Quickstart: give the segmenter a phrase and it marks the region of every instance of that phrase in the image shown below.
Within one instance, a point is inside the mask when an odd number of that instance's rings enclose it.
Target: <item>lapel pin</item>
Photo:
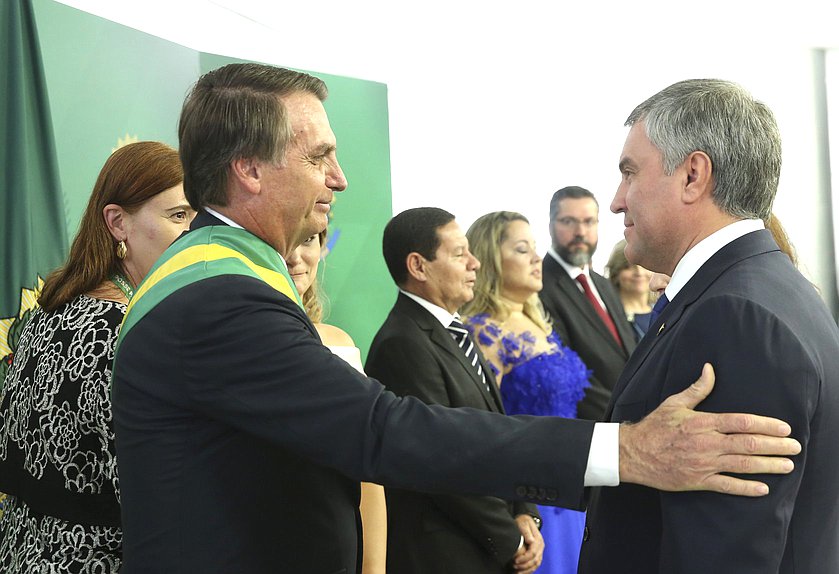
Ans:
[[[658,331],[657,336],[661,334],[661,333],[665,328],[665,322],[664,324],[663,322]]]

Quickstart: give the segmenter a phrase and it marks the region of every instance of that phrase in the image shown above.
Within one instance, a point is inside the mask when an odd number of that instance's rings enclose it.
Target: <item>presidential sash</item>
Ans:
[[[246,230],[226,225],[202,227],[187,233],[166,250],[137,289],[131,300],[121,326],[115,354],[119,351],[120,344],[135,325],[159,303],[176,291],[193,283],[209,278],[224,275],[244,275],[261,280],[302,307],[302,302],[284,264],[279,255],[272,247]]]

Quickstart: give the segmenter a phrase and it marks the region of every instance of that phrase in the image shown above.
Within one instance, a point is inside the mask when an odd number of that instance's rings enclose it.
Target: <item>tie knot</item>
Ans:
[[[658,317],[669,302],[669,300],[666,295],[662,292],[659,298],[653,307],[650,317],[650,324],[652,324]]]
[[[576,279],[585,289],[589,286],[587,277],[584,273],[580,273],[576,278]]]
[[[664,308],[669,302],[669,300],[666,295],[663,291],[659,298],[656,302],[653,308],[653,313],[656,315],[660,314]]]
[[[463,339],[467,336],[468,332],[466,328],[462,322],[461,322],[455,317],[450,324],[447,329],[451,332],[454,337],[459,341]]]

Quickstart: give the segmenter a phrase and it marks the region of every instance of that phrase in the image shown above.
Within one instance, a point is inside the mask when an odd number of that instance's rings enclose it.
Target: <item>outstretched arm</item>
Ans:
[[[721,474],[726,471],[747,474],[786,474],[794,470],[793,462],[785,457],[798,454],[802,447],[795,439],[787,438],[791,431],[788,424],[778,419],[748,414],[714,413],[698,412],[693,409],[709,395],[714,386],[715,376],[711,364],[705,364],[700,378],[684,391],[671,396],[639,423],[622,423],[620,429],[620,481],[640,484],[666,491],[685,491],[704,490],[744,496],[764,496],[770,491],[764,482],[745,480]]]

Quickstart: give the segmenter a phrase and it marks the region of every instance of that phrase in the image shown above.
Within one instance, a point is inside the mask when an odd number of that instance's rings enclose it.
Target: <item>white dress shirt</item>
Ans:
[[[580,292],[584,293],[583,287],[577,280],[578,275],[585,275],[591,289],[603,309],[606,310],[605,304],[596,286],[591,279],[589,266],[583,267],[574,266],[568,263],[558,254],[553,247],[549,247],[548,254],[566,271],[577,287]]]
[[[676,266],[670,281],[665,289],[665,293],[669,301],[673,301],[676,296],[695,274],[712,256],[726,245],[739,238],[749,233],[766,228],[763,221],[758,219],[747,219],[737,221],[726,226],[713,233],[692,247],[682,258]]]
[[[595,423],[584,480],[584,486],[616,486],[619,482],[619,423]],[[450,325],[451,321],[460,317],[416,295],[400,289],[401,293],[415,301],[430,313],[446,328]]]

